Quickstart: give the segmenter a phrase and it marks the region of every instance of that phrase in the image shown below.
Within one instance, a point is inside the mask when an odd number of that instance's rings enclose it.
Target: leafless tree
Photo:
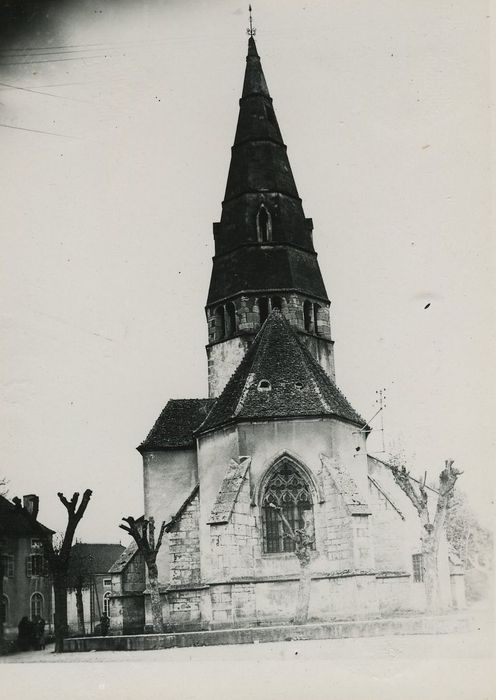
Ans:
[[[17,497],[13,499],[14,504],[29,520],[42,543],[44,553],[53,582],[55,606],[54,616],[55,646],[55,652],[63,652],[63,641],[67,634],[67,580],[71,549],[76,529],[85,512],[92,494],[92,490],[86,489],[79,504],[79,493],[75,492],[69,501],[60,491],[58,497],[67,510],[68,522],[59,547],[54,546],[51,534],[37,519],[38,513],[38,503],[36,502],[32,511],[25,509],[22,504],[21,500]]]
[[[8,485],[8,481],[5,477],[0,477],[0,496],[5,496],[8,492],[7,483]]]
[[[396,483],[407,496],[417,511],[422,527],[422,555],[427,608],[428,612],[438,612],[441,608],[441,603],[438,560],[439,547],[442,535],[445,531],[446,512],[449,498],[454,488],[458,477],[463,473],[453,467],[453,460],[446,460],[444,469],[440,472],[437,502],[433,522],[431,522],[428,507],[428,496],[426,486],[426,473],[423,480],[419,481],[411,477],[405,466],[396,466],[390,465]]]
[[[270,507],[276,510],[285,530],[285,536],[289,537],[295,544],[295,548],[294,552],[298,560],[300,567],[300,573],[297,608],[294,620],[295,624],[305,624],[308,620],[311,586],[311,575],[309,567],[311,559],[311,553],[314,547],[315,539],[314,530],[309,518],[305,518],[304,523],[304,527],[293,529],[284,515],[281,507],[270,502]]]
[[[165,522],[162,522],[157,540],[155,542],[155,528],[154,517],[137,522],[133,517],[129,516],[121,519],[127,524],[120,524],[119,527],[129,533],[133,538],[147,565],[150,591],[150,598],[153,622],[153,629],[156,634],[164,631],[162,605],[160,594],[158,576],[158,570],[156,562],[157,555],[162,543],[163,536],[165,529]]]

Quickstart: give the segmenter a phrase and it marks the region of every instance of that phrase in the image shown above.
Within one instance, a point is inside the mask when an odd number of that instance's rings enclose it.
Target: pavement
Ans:
[[[113,651],[55,654],[52,646],[43,651],[26,652],[0,658],[0,674],[3,699],[25,698],[35,687],[37,700],[68,698],[76,700],[101,699],[135,700],[147,696],[164,700],[277,700],[297,698],[359,700],[417,700],[421,697],[438,700],[494,700],[496,696],[496,677],[494,673],[494,641],[492,624],[487,623],[471,633],[436,635],[418,635],[300,641],[259,644],[181,648],[144,651]]]

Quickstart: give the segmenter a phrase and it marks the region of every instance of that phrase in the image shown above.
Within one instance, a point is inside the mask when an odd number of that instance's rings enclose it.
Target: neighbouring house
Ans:
[[[17,626],[22,617],[26,616],[32,619],[39,614],[46,622],[46,632],[51,632],[53,625],[52,588],[42,544],[29,519],[6,498],[0,495],[0,545],[1,567],[0,576],[2,585],[0,591],[0,619],[3,623],[3,629],[6,640],[17,636]],[[31,513],[38,511],[38,496],[30,494],[23,497],[23,507]],[[53,530],[41,525],[50,537],[54,534]]]
[[[82,634],[81,623],[84,618],[84,634],[90,634],[94,633],[103,613],[109,614],[110,597],[112,588],[110,570],[115,561],[120,558],[125,549],[121,544],[109,544],[77,543],[72,546],[69,566],[67,603],[69,634]],[[81,622],[78,617],[78,590],[82,607]]]
[[[215,256],[206,306],[209,398],[169,400],[139,449],[143,459],[144,515],[167,523],[166,534],[157,559],[165,622],[169,629],[207,628],[287,621],[294,616],[300,571],[293,544],[271,504],[281,507],[293,528],[310,521],[316,536],[311,568],[310,618],[331,619],[424,609],[425,604],[420,523],[413,506],[394,481],[389,465],[366,453],[370,428],[336,385],[329,299],[321,274],[314,245],[312,219],[305,217],[254,40],[250,35],[240,109],[220,222],[214,224]],[[113,587],[111,611],[113,631],[135,631],[152,621],[143,562],[132,544],[111,570]],[[440,551],[441,588],[445,605],[464,605],[462,580],[452,581],[461,571],[451,570],[445,542]]]

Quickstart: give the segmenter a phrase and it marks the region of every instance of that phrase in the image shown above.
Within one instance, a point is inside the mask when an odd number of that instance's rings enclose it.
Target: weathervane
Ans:
[[[250,25],[248,29],[247,27],[247,34],[252,37],[256,35],[256,30],[253,26],[252,21],[252,8],[250,3],[249,8],[249,23]]]

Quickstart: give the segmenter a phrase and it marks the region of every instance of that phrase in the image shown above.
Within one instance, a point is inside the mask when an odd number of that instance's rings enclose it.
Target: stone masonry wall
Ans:
[[[337,490],[331,477],[326,470],[322,470],[321,476],[325,499],[325,514],[326,526],[324,543],[325,553],[329,560],[334,564],[333,568],[337,571],[352,570],[354,564],[353,559],[353,534],[352,521],[341,496]]]
[[[199,491],[187,506],[179,518],[169,531],[170,575],[170,584],[192,584],[200,582],[200,551],[199,528]]]
[[[246,478],[238,494],[233,510],[228,523],[210,525],[210,536],[212,559],[213,577],[221,580],[254,575],[254,547],[258,537],[258,533],[250,502],[250,495],[249,482]]]

